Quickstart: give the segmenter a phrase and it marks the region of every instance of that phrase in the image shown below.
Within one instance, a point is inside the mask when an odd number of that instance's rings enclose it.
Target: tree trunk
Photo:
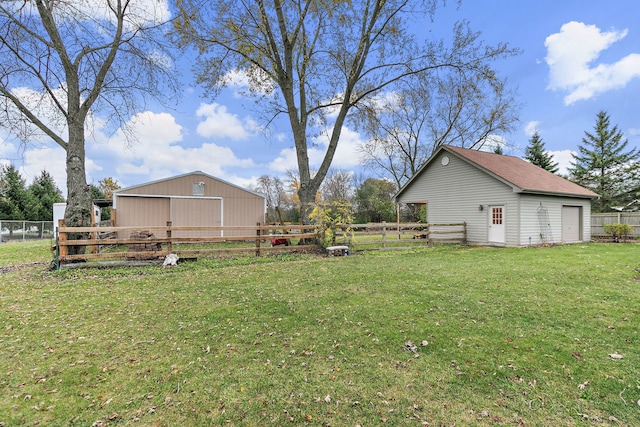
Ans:
[[[298,195],[300,202],[300,218],[302,224],[309,224],[309,216],[313,208],[313,204],[315,201],[316,194],[318,190],[318,186],[312,184],[316,181],[311,180],[309,181],[300,183],[300,187],[298,191]]]
[[[90,187],[87,185],[85,167],[85,154],[83,122],[81,121],[78,129],[70,123],[69,130],[69,141],[67,147],[66,167],[67,169],[67,203],[64,217],[67,226],[74,227],[86,227],[91,226],[91,219],[92,203]],[[85,246],[69,246],[69,255],[79,254],[83,254],[85,250]],[[68,236],[68,240],[78,240],[87,238],[88,233],[73,233]]]

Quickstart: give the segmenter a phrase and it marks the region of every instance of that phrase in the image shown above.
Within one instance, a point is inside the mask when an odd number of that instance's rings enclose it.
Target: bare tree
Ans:
[[[263,105],[276,116],[283,113],[288,119],[296,151],[300,181],[299,194],[303,219],[308,213],[306,208],[314,199],[331,165],[344,126],[352,109],[394,83],[426,71],[449,67],[487,74],[492,73],[488,62],[512,53],[506,45],[486,46],[479,42],[477,34],[469,31],[466,23],[456,24],[450,43],[436,38],[421,42],[409,28],[416,28],[412,20],[423,19],[420,23],[423,34],[428,34],[429,21],[444,0],[364,0],[344,1],[322,0],[224,0],[204,3],[200,0],[178,0],[177,5],[181,13],[175,29],[183,45],[193,44],[199,50],[198,81],[213,93],[218,91],[230,71],[242,71],[248,76],[253,93],[264,97]],[[314,176],[309,165],[310,136],[314,126],[330,127],[324,157]]]
[[[254,186],[250,187],[253,191],[264,196],[266,203],[268,216],[275,221],[279,220],[279,216],[276,211],[276,209],[285,210],[289,210],[291,206],[290,196],[287,193],[284,182],[279,178],[266,175],[261,175]]]
[[[427,73],[421,78],[412,78],[398,84],[385,96],[373,100],[360,110],[360,117],[370,139],[361,147],[362,160],[364,164],[379,171],[382,177],[393,179],[399,188],[417,172],[439,146],[446,144],[475,149],[480,149],[497,135],[509,132],[517,121],[517,106],[504,81],[486,70],[461,70],[454,68]]]
[[[340,202],[342,203],[347,202],[353,198],[355,192],[353,184],[354,181],[352,173],[344,170],[335,170],[329,172],[321,188],[322,199],[324,203]]]
[[[70,226],[86,226],[90,225],[91,197],[85,171],[85,137],[90,128],[94,112],[104,112],[107,129],[119,128],[144,100],[144,95],[162,96],[163,88],[170,97],[174,81],[170,71],[172,60],[163,42],[159,21],[168,16],[168,9],[162,8],[163,2],[138,0],[26,0],[22,1],[0,0],[0,120],[3,126],[25,143],[37,138],[50,138],[66,151],[67,186],[67,207],[64,218]]]

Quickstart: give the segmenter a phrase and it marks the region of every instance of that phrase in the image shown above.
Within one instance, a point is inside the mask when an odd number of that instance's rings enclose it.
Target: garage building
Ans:
[[[169,220],[174,227],[186,226],[207,227],[254,226],[265,221],[266,203],[263,196],[202,172],[197,171],[190,173],[113,191],[113,214],[115,226],[134,226],[138,227],[165,226]],[[218,236],[246,235],[248,231],[236,230],[226,231],[219,230],[205,234],[201,231],[188,231],[174,232],[174,237],[205,237],[213,235]]]

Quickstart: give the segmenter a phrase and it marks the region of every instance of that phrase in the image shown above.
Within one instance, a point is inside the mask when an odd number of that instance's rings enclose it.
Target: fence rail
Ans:
[[[593,237],[607,237],[604,226],[608,224],[627,224],[631,226],[631,232],[629,233],[629,237],[636,238],[640,237],[640,212],[616,212],[612,213],[593,213],[591,216],[591,233]]]
[[[66,227],[62,220],[58,227],[55,262],[58,269],[62,265],[80,261],[118,259],[137,260],[161,259],[170,253],[176,253],[180,258],[211,254],[255,251],[256,257],[267,251],[296,250],[318,250],[319,246],[315,243],[318,236],[314,225],[267,225],[257,224],[251,227],[180,227],[171,225],[142,227]],[[466,239],[466,224],[383,223],[353,224],[335,227],[333,231],[334,243],[346,244],[357,250],[402,248],[439,242],[446,243],[464,243]],[[76,254],[72,247],[83,247],[83,253]]]
[[[379,247],[383,249],[402,248],[439,243],[456,243],[461,244],[466,243],[466,223],[437,224],[417,223],[391,223],[384,222],[377,223],[338,225],[333,228],[333,244],[346,244],[362,249]]]
[[[56,266],[76,261],[99,260],[122,258],[129,260],[160,259],[172,252],[182,257],[212,254],[255,251],[256,256],[260,256],[263,251],[276,251],[285,249],[308,250],[317,250],[317,244],[303,244],[308,239],[317,239],[313,226],[288,225],[290,226],[257,225],[252,227],[179,227],[169,224],[165,226],[111,227],[66,227],[62,221],[58,228],[58,235],[56,247]],[[85,247],[85,252],[80,254],[71,254],[70,247]],[[206,237],[191,237],[179,236],[180,232],[192,232]],[[294,238],[301,244],[289,247]],[[224,233],[232,233],[232,236],[225,236]],[[128,234],[128,237],[120,237]]]
[[[383,247],[395,240],[418,240],[414,243],[426,242],[430,243],[450,240],[454,242],[463,242],[466,237],[466,226],[462,224],[454,224],[394,223],[372,223],[368,224],[355,224],[349,225],[354,231],[352,242],[356,246],[362,244],[371,245],[372,239],[368,243],[366,239],[376,233],[383,236],[378,243]],[[28,221],[0,220],[0,242],[21,241],[41,239],[55,239],[53,221]],[[632,230],[628,237],[640,238],[640,212],[615,212],[611,213],[592,213],[591,218],[591,235],[595,238],[607,237],[603,225],[617,223],[630,225]],[[108,221],[101,223],[100,232],[109,233],[115,233],[107,230],[115,228],[109,226],[112,224]],[[336,239],[340,242],[343,231],[339,226],[336,232]],[[150,229],[155,227],[133,227],[139,229]],[[286,224],[294,228],[300,228],[294,224]]]

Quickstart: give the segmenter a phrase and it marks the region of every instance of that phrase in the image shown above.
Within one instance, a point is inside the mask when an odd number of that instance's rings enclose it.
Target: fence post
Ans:
[[[60,228],[65,227],[66,227],[66,222],[62,219],[58,221],[58,238],[59,256],[62,257],[66,257],[68,254],[68,247],[65,245],[60,245],[60,242],[63,242],[67,240],[67,233],[65,232],[60,232]]]
[[[259,222],[255,225],[257,226],[256,231],[256,256],[259,257],[260,255],[261,235],[261,231],[260,226],[261,228],[261,223]]]
[[[382,221],[382,247],[383,249],[386,248],[386,229],[387,229],[386,225],[386,221]]]
[[[167,228],[166,235],[168,240],[167,245],[167,252],[170,253],[172,252],[172,232],[171,228],[172,224],[172,221],[167,221]]]
[[[428,222],[426,225],[425,242],[427,246],[431,243],[430,226],[430,225]]]
[[[467,235],[466,225],[467,225],[466,221],[464,222],[463,223],[463,238],[462,243],[465,244],[467,243],[466,235]]]
[[[23,243],[26,239],[26,221],[23,221],[22,228],[22,237]]]

